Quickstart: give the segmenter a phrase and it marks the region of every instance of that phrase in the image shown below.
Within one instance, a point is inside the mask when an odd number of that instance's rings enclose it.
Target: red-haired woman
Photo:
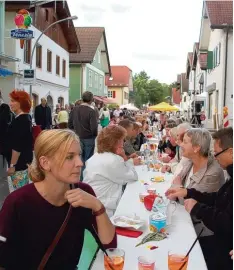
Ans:
[[[32,122],[31,117],[29,114],[31,107],[31,102],[29,94],[24,91],[13,90],[10,94],[10,107],[12,111],[15,115],[15,119],[14,119],[9,127],[8,133],[8,137],[7,146],[9,152],[8,167],[8,174],[11,179],[10,185],[12,184],[14,190],[28,184],[29,180],[27,170],[28,166],[32,161],[33,157],[32,142]]]

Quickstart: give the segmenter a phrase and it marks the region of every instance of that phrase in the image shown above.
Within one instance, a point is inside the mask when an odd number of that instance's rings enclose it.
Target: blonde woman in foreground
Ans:
[[[92,227],[96,228],[100,239],[106,248],[112,247],[116,247],[116,238],[115,229],[106,214],[105,209],[101,202],[97,199],[92,188],[88,185],[83,183],[79,183],[80,172],[83,165],[80,156],[80,146],[78,138],[75,133],[69,130],[51,130],[42,132],[35,142],[35,157],[33,162],[29,169],[31,179],[34,183],[25,186],[9,195],[5,201],[0,214],[0,237],[7,242],[0,242],[0,269],[37,269],[65,219],[70,208],[71,214],[66,227],[57,245],[43,269],[61,269],[74,270],[78,264],[84,240],[84,230]],[[75,183],[75,189],[69,189]]]

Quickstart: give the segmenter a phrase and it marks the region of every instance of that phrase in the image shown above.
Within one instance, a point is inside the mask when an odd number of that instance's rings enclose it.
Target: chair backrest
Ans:
[[[95,240],[91,233],[87,230],[85,230],[85,233],[84,242],[80,258],[78,266],[78,269],[81,270],[87,269],[88,270],[90,269],[94,259],[96,255],[99,248],[98,249],[98,245]]]

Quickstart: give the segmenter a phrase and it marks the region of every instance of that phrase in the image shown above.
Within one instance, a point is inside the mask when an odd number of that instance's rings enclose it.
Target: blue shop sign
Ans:
[[[11,30],[11,38],[20,39],[29,40],[33,38],[34,38],[34,32],[32,30],[26,29],[15,29]]]

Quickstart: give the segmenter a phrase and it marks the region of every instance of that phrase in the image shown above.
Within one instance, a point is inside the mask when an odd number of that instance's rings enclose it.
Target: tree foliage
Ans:
[[[160,83],[158,80],[154,79],[151,80],[147,74],[144,70],[139,73],[136,73],[133,77],[133,89],[134,89],[130,94],[130,102],[136,104],[134,105],[140,108],[144,105],[149,104],[154,105],[164,101],[166,97],[171,96],[171,85],[163,84],[165,83]]]

